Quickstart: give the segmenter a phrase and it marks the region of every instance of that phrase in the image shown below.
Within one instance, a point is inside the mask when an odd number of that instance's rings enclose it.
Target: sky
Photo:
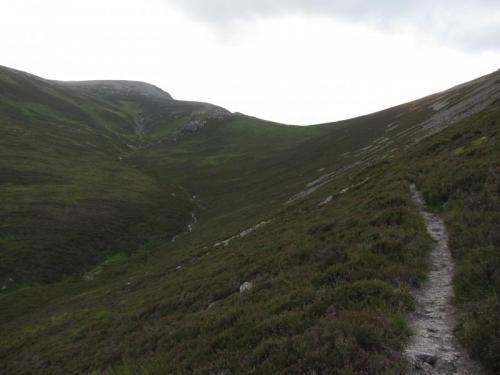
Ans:
[[[177,99],[204,101],[222,106],[230,110],[278,122],[303,125],[335,121],[366,114],[428,95],[500,69],[500,1],[492,0],[183,0],[1,0],[0,5],[0,64],[52,79],[63,80],[122,79],[145,81],[160,87]]]

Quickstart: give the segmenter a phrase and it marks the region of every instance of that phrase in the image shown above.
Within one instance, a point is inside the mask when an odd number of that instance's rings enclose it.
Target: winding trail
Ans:
[[[415,334],[404,352],[411,365],[408,374],[472,375],[481,374],[481,370],[472,362],[453,334],[456,322],[456,312],[451,302],[453,294],[452,282],[454,270],[454,263],[448,245],[448,236],[442,218],[426,211],[425,201],[415,185],[411,185],[411,195],[425,221],[428,233],[436,243],[430,255],[430,262],[431,268],[428,279],[421,289],[417,290],[414,295],[416,299],[416,309],[411,318],[411,326]]]

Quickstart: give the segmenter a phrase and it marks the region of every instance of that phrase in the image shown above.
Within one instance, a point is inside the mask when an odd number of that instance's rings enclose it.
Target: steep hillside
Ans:
[[[431,242],[408,188],[413,181],[450,228],[450,246],[459,268],[455,280],[456,302],[464,311],[458,333],[472,355],[494,370],[499,371],[498,274],[499,245],[495,227],[499,210],[498,138],[500,105],[500,72],[420,100],[349,121],[306,127],[285,126],[226,111],[210,104],[177,101],[155,86],[128,81],[64,82],[49,81],[7,68],[0,68],[0,282],[0,331],[0,371],[17,374],[116,373],[234,373],[339,373],[404,373],[407,364],[401,353],[410,333],[405,316],[415,307],[411,291],[426,279]]]
[[[129,161],[143,149],[162,142],[166,137],[172,142],[187,135],[201,127],[210,119],[222,118],[229,115],[227,111],[209,104],[175,101],[169,95],[154,87],[145,84],[122,82],[104,82],[64,83],[48,81],[23,73],[4,68],[0,72],[1,153],[0,176],[3,224],[1,229],[0,280],[15,280],[5,283],[7,289],[23,283],[54,281],[66,274],[84,271],[97,261],[118,252],[133,252],[138,245],[157,238],[165,240],[184,230],[191,217],[193,193],[159,170],[156,166],[139,166]],[[177,158],[174,169],[186,172],[181,163],[188,163],[191,155],[186,153]],[[254,153],[250,146],[246,153]],[[153,173],[143,173],[149,168]]]

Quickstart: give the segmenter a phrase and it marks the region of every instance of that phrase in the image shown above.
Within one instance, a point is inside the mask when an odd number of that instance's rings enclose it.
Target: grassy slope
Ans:
[[[0,86],[2,160],[0,168],[1,178],[2,215],[7,218],[0,230],[1,262],[0,277],[9,290],[15,285],[58,280],[63,275],[83,271],[107,256],[120,252],[131,253],[139,244],[156,239],[166,239],[184,231],[194,207],[191,196],[198,193],[203,199],[197,204],[210,220],[227,215],[228,209],[240,204],[242,190],[256,193],[230,217],[222,220],[230,223],[243,212],[248,222],[237,223],[239,228],[255,218],[258,205],[264,212],[269,202],[278,201],[272,185],[266,183],[264,170],[273,177],[275,164],[278,170],[286,164],[286,159],[277,160],[283,150],[288,149],[320,133],[315,129],[282,126],[243,116],[209,125],[198,134],[180,133],[180,129],[192,118],[192,113],[209,106],[201,103],[175,101],[89,89],[83,90],[79,84],[60,84],[3,68]],[[277,195],[281,199],[292,193],[297,183]],[[227,234],[236,227],[228,227]],[[221,207],[213,202],[223,203]]]
[[[422,223],[408,196],[408,180],[416,179],[431,199],[433,185],[446,179],[428,172],[434,160],[428,151],[457,140],[446,131],[414,151],[411,159],[401,159],[401,152],[410,141],[415,125],[432,115],[427,99],[345,122],[308,128],[285,127],[242,116],[210,121],[206,127],[193,134],[178,134],[178,130],[189,118],[193,103],[171,103],[189,110],[172,117],[172,108],[138,97],[126,100],[71,92],[69,100],[86,105],[60,111],[65,115],[82,112],[93,119],[74,120],[72,130],[93,126],[87,135],[78,135],[78,140],[93,136],[99,151],[80,150],[74,154],[58,149],[76,136],[51,128],[56,119],[37,118],[35,124],[43,124],[35,139],[7,150],[16,174],[24,167],[18,161],[30,147],[49,147],[42,142],[56,135],[65,141],[45,142],[65,153],[72,166],[64,169],[52,150],[44,154],[38,148],[26,164],[30,166],[38,159],[59,169],[53,173],[62,179],[71,176],[71,184],[54,196],[54,208],[79,193],[121,201],[125,195],[127,204],[102,221],[108,225],[130,208],[132,217],[122,227],[109,229],[118,239],[149,217],[154,228],[170,229],[170,235],[184,229],[192,210],[199,218],[194,231],[171,244],[166,235],[136,249],[132,243],[125,248],[130,256],[115,255],[91,271],[92,280],[84,281],[78,274],[58,283],[25,288],[0,297],[1,330],[5,333],[0,341],[0,369],[12,373],[81,373],[118,366],[115,372],[186,373],[208,373],[229,369],[236,373],[306,373],[313,370],[347,374],[362,371],[373,373],[401,372],[404,364],[398,353],[408,335],[404,315],[413,306],[407,290],[421,282],[426,272],[425,257],[430,244]],[[283,202],[315,178],[337,170],[335,180],[298,203],[284,207]],[[268,226],[225,247],[211,248],[212,244],[265,218],[273,219]],[[473,317],[462,327],[463,337],[472,343],[483,335]],[[150,128],[139,135],[134,126],[137,114],[145,115]],[[488,301],[498,288],[484,292],[484,312],[496,307]],[[98,188],[79,170],[86,168],[97,173]],[[245,281],[254,282],[254,290],[240,296],[239,286]],[[123,119],[101,120],[103,107]],[[41,185],[30,182],[37,204],[40,200]],[[82,229],[82,236],[94,237],[98,225]],[[82,215],[76,215],[77,221],[68,226],[70,230],[81,229]],[[103,187],[100,183],[109,172],[119,172]],[[10,114],[3,123],[8,130],[15,122]],[[318,203],[332,194],[332,202],[319,208]],[[61,105],[50,102],[50,116]],[[85,257],[86,265],[76,270],[85,270],[94,262]],[[21,140],[14,132],[8,145]],[[25,130],[25,118],[14,130]],[[51,182],[50,191],[56,191],[60,183]],[[341,195],[343,188],[363,182]],[[35,217],[30,225],[35,228],[40,219]],[[132,152],[127,143],[141,147]],[[6,173],[6,179],[12,187],[12,176]],[[452,169],[444,163],[442,174]],[[487,203],[499,207],[488,195]],[[453,159],[446,161],[453,167],[457,162]],[[171,191],[183,199],[172,199]],[[25,190],[18,196],[31,197]],[[392,155],[395,160],[380,162]],[[15,216],[6,210],[5,218]],[[474,157],[462,160],[471,164]],[[2,114],[13,112],[9,106]],[[500,336],[492,333],[492,342]]]
[[[131,263],[116,264],[92,283],[70,282],[60,284],[57,302],[23,315],[23,319],[14,319],[3,329],[19,333],[16,339],[2,344],[5,358],[28,358],[7,368],[20,372],[32,368],[39,372],[83,372],[125,361],[146,361],[145,367],[156,369],[157,373],[202,373],[229,368],[236,372],[273,373],[280,371],[299,373],[309,370],[354,369],[366,368],[373,372],[397,371],[402,365],[397,353],[408,333],[403,317],[413,304],[407,286],[420,282],[425,272],[425,256],[429,243],[417,212],[413,209],[402,174],[386,164],[357,176],[362,180],[369,176],[372,181],[337,197],[330,204],[321,208],[317,204],[327,194],[338,194],[349,181],[339,181],[301,203],[276,212],[272,223],[255,234],[218,249],[184,248],[166,253],[157,249]],[[33,291],[26,290],[5,300],[18,311],[22,301],[31,300]],[[241,296],[238,289],[243,281],[252,281],[255,286],[250,293]]]
[[[128,252],[151,237],[160,233],[166,236],[182,229],[180,221],[188,219],[186,199],[172,199],[170,192],[182,193],[182,189],[166,182],[159,184],[152,178],[119,160],[132,152],[128,144],[138,144],[133,128],[134,109],[125,104],[118,113],[116,105],[89,97],[81,97],[54,84],[15,72],[0,71],[4,77],[0,82],[0,195],[2,223],[0,227],[0,281],[9,288],[20,283],[55,281],[65,274],[83,271],[102,257],[122,251]]]
[[[63,304],[61,310],[49,308],[48,316],[40,321],[41,310],[22,319],[34,320],[27,335],[51,336],[53,340],[50,351],[40,355],[52,357],[53,345],[57,345],[60,358],[56,367],[61,367],[62,359],[69,356],[80,356],[66,370],[85,371],[90,356],[100,358],[95,367],[106,367],[124,351],[125,346],[138,347],[130,355],[130,361],[141,359],[146,351],[172,359],[176,369],[182,361],[185,373],[195,369],[202,372],[226,366],[234,368],[237,358],[246,357],[238,371],[246,371],[253,366],[270,373],[289,366],[297,366],[298,357],[310,358],[308,366],[320,368],[364,367],[382,370],[402,366],[396,352],[407,334],[402,315],[412,304],[403,285],[418,282],[422,277],[424,252],[416,252],[427,244],[423,232],[415,233],[418,215],[408,212],[406,185],[399,183],[397,176],[388,177],[386,170],[382,175],[390,182],[385,192],[368,193],[376,186],[384,186],[386,182],[379,181],[362,188],[358,194],[346,197],[327,209],[317,209],[319,197],[313,197],[304,210],[300,204],[277,214],[276,223],[259,233],[258,243],[254,237],[224,249],[212,256],[202,247],[183,247],[189,238],[167,253],[157,250],[121,265],[126,269],[133,263],[147,263],[139,270],[118,271],[118,279],[105,275],[94,285],[68,282],[59,286],[60,290],[53,292]],[[244,281],[256,279],[268,292],[239,306],[238,286]],[[344,319],[333,324],[322,319],[336,293],[346,295],[344,304],[334,304]],[[78,335],[76,346],[67,343],[68,332],[52,325],[53,320],[59,323],[59,319],[76,331],[89,330],[88,334]],[[19,299],[10,303],[12,313],[20,311],[21,301],[33,301],[31,293],[40,294],[37,290],[28,290],[15,296]],[[346,176],[331,187],[336,194],[350,184],[364,180],[365,176]],[[278,358],[259,362],[257,353],[246,353],[249,345],[264,345],[264,356],[272,355]],[[220,336],[222,363],[213,360],[213,335]],[[155,322],[154,337],[137,342],[138,338],[151,322]],[[200,229],[206,226],[216,239],[227,229],[200,222]],[[288,352],[297,345],[305,346],[308,340],[320,340],[319,347]],[[313,333],[323,325],[332,326],[327,338],[315,338]],[[122,290],[138,283],[146,287],[126,297]],[[252,326],[268,317],[277,326],[264,329]],[[210,304],[221,300],[226,302],[222,311],[205,311]],[[203,328],[204,320],[210,320],[215,313],[221,322],[210,328]],[[112,342],[98,344],[94,341],[100,329]],[[340,335],[346,335],[344,348],[340,342],[336,350],[330,341]],[[169,323],[164,326],[175,335],[167,340],[158,319]],[[297,159],[308,166],[315,155],[308,159],[302,151]],[[336,358],[328,361],[324,351],[339,350]],[[185,277],[176,269],[179,265],[190,265]],[[159,372],[173,371],[166,363],[159,363]],[[122,300],[117,310],[108,305],[118,297]],[[343,218],[333,232],[331,218]],[[25,337],[20,340],[21,346],[12,346],[16,351],[25,346]],[[403,249],[403,243],[414,242],[411,250]],[[288,342],[284,352],[278,352],[283,340]],[[197,240],[206,245],[205,237],[197,234]],[[69,307],[76,294],[78,303],[73,308]],[[360,195],[369,197],[364,204],[360,204]],[[392,252],[396,254],[380,256],[377,252]],[[250,315],[238,324],[239,315]],[[295,322],[303,320],[304,324],[294,328]],[[292,341],[290,330],[298,329]],[[372,269],[373,262],[377,262],[378,270]],[[27,368],[40,364],[28,362]],[[363,349],[363,356],[353,355]],[[90,352],[81,351],[83,346],[89,348]],[[161,338],[166,341],[161,344],[155,342]],[[261,186],[269,187],[269,179]],[[138,322],[130,327],[130,319]],[[69,300],[59,298],[68,294]],[[303,210],[311,211],[304,217]],[[247,254],[243,259],[236,254]],[[249,338],[240,342],[242,335]],[[200,328],[205,332],[200,338]],[[375,239],[374,247],[368,246]],[[81,287],[81,294],[75,293]]]
[[[222,120],[211,120],[208,126],[193,134],[178,132],[192,117],[192,113],[209,106],[199,103],[173,101],[169,98],[145,97],[133,92],[111,92],[99,86],[53,82],[7,69],[1,69],[2,149],[1,183],[2,211],[8,219],[0,230],[1,261],[0,278],[9,291],[14,285],[59,280],[63,275],[83,271],[107,256],[120,252],[130,253],[140,244],[158,238],[165,239],[183,231],[190,219],[190,212],[197,211],[200,217],[199,236],[203,241],[213,238],[214,230],[221,238],[245,228],[322,174],[319,170],[334,171],[363,160],[367,162],[374,157],[369,150],[364,154],[355,152],[386,135],[394,138],[384,146],[401,147],[409,141],[404,131],[430,115],[428,107],[403,106],[343,123],[313,127],[287,127],[244,116],[235,116]],[[396,119],[400,123],[393,135],[385,127]],[[196,205],[191,200],[192,194],[200,197]]]

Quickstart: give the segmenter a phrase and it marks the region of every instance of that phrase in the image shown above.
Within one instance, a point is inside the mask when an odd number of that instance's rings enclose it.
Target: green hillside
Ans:
[[[401,352],[411,334],[406,315],[415,308],[411,290],[419,287],[426,278],[431,240],[410,195],[409,184],[416,183],[433,209],[445,218],[457,267],[454,299],[461,312],[458,335],[473,357],[494,372],[500,371],[500,293],[499,189],[500,72],[423,99],[352,120],[306,127],[286,126],[227,111],[211,104],[179,101],[152,85],[125,81],[68,82],[50,81],[0,66],[0,333],[0,371],[9,374],[193,374],[404,374],[407,364]]]

